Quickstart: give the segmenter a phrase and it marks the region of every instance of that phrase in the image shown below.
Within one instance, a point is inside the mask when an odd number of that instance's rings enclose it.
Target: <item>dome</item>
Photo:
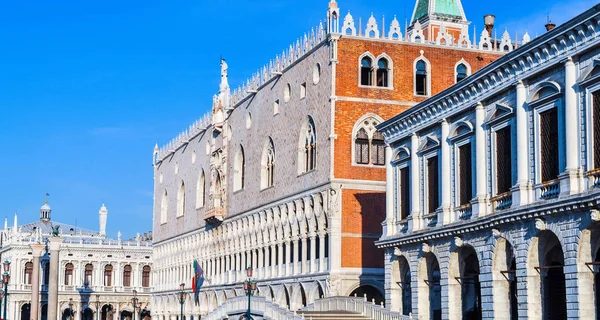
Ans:
[[[43,211],[50,210],[51,210],[51,207],[46,203],[48,202],[44,203],[45,204],[41,206],[40,210],[45,210]]]
[[[40,211],[40,220],[44,221],[48,221],[50,220],[51,208],[48,204],[48,200],[45,200],[43,205],[41,206]]]

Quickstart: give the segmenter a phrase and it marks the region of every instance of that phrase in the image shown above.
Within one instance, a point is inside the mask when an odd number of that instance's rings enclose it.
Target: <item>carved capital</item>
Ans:
[[[593,208],[590,212],[590,216],[592,221],[600,221],[600,210],[594,209]]]

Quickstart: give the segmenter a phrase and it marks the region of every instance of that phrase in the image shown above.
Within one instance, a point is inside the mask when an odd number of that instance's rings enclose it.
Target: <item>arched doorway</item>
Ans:
[[[545,319],[554,320],[567,319],[566,296],[565,278],[564,271],[564,255],[561,244],[556,236],[549,232],[544,234],[544,246],[542,246],[542,239],[540,236],[540,254],[543,255],[539,261],[543,263],[539,267],[542,277],[543,313]]]
[[[350,296],[364,297],[366,295],[368,301],[372,301],[374,298],[375,304],[379,305],[384,302],[385,302],[384,296],[383,295],[378,289],[371,285],[363,285],[351,292]]]
[[[112,305],[108,304],[107,305],[103,305],[101,309],[101,315],[100,313],[101,320],[112,320],[113,318],[113,309]]]
[[[481,289],[479,279],[479,264],[477,255],[473,247],[467,246],[459,250],[460,268],[461,296],[463,320],[477,320],[482,319],[481,298]]]
[[[124,309],[121,313],[121,315],[120,320],[132,320],[133,316],[132,312],[125,310]]]
[[[61,318],[63,320],[73,320],[74,318],[73,310],[69,308],[67,308],[63,310]]]
[[[432,253],[426,253],[421,259],[418,270],[418,280],[417,284],[418,290],[418,296],[421,297],[418,306],[418,313],[425,319],[438,320],[442,319],[441,283],[441,276],[440,267],[436,256]]]
[[[41,308],[41,320],[47,320],[47,304],[43,304]],[[88,319],[84,319],[82,320],[86,320]]]
[[[28,302],[21,307],[21,320],[30,320],[30,306],[31,306]]]
[[[89,308],[87,308],[83,311],[82,316],[82,320],[94,320],[94,312]]]

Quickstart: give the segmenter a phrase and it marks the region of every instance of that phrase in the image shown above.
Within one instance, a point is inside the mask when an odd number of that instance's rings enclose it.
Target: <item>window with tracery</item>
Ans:
[[[389,85],[389,81],[388,77],[389,73],[389,66],[388,60],[384,58],[380,58],[377,63],[377,65],[378,65],[376,74],[377,78],[377,86],[380,87],[388,87]]]
[[[374,85],[373,84],[373,62],[371,58],[367,57],[363,57],[361,60],[361,85],[368,86]]]
[[[369,117],[366,119],[361,121],[355,125],[354,148],[354,161],[358,164],[374,165],[381,166],[385,165],[385,142],[382,134],[376,130],[376,126],[381,122],[373,117]]]
[[[262,168],[261,181],[261,188],[268,188],[274,185],[274,166],[275,152],[273,142],[271,138],[269,138],[264,148],[261,163]]]
[[[309,117],[307,122],[303,125],[301,134],[299,158],[299,173],[303,173],[315,170],[316,166],[316,137],[315,126],[313,121],[311,117]]]

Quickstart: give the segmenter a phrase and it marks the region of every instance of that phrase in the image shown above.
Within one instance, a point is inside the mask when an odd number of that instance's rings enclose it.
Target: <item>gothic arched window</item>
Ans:
[[[244,188],[245,161],[244,150],[242,146],[240,144],[240,147],[236,155],[234,165],[234,191],[240,190]]]
[[[456,67],[456,83],[457,83],[466,78],[468,74],[468,70],[465,64],[461,63]]]
[[[33,271],[33,264],[32,262],[28,262],[25,264],[24,277],[24,284],[29,285],[33,284],[32,283],[32,279],[31,279]]]
[[[381,133],[377,132],[376,127],[381,121],[374,116],[368,116],[358,121],[354,128],[355,135],[354,136],[354,162],[357,164],[385,165],[385,142]]]
[[[142,272],[142,287],[150,287],[150,279],[151,267],[147,265],[143,267]]]
[[[418,95],[425,96],[429,94],[428,85],[428,79],[427,64],[422,60],[417,60],[415,67],[415,94]]]
[[[185,210],[185,183],[182,181],[178,191],[177,198],[177,217],[179,217],[184,216]]]
[[[377,78],[377,86],[380,87],[388,87],[389,85],[389,65],[388,60],[384,58],[380,58],[377,63],[377,70],[376,74]]]
[[[162,197],[161,202],[160,220],[161,224],[167,223],[168,209],[168,194],[166,190],[165,190]]]
[[[104,286],[111,287],[112,285],[112,275],[113,269],[112,265],[109,264],[105,266],[104,271]]]
[[[71,263],[67,263],[65,267],[65,271],[64,284],[67,285],[73,285],[73,277],[74,265]]]
[[[205,200],[205,177],[204,170],[202,170],[199,176],[197,181],[196,192],[196,209],[198,209],[204,206]]]
[[[275,153],[273,141],[270,137],[264,147],[261,163],[262,170],[261,171],[261,188],[263,189],[268,188],[273,186],[274,182],[274,163]]]
[[[316,135],[314,123],[311,117],[309,116],[307,121],[303,124],[300,138],[299,153],[299,174],[314,170],[316,166]]]
[[[130,287],[131,285],[131,279],[132,269],[131,265],[126,265],[123,270],[123,286],[126,287]]]
[[[361,60],[361,70],[360,68],[361,76],[360,74],[361,80],[361,85],[369,86],[373,85],[373,63],[371,58],[367,57],[363,57]]]

